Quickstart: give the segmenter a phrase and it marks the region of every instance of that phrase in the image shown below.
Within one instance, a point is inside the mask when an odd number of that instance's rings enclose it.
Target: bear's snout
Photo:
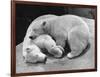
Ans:
[[[29,36],[30,39],[33,40],[38,36]]]
[[[33,40],[37,38],[36,37],[40,36],[37,34],[33,34],[29,36],[29,39]]]

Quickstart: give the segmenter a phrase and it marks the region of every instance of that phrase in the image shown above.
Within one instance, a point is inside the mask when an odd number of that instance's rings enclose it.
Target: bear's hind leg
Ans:
[[[79,56],[86,47],[87,45],[87,41],[88,43],[87,39],[88,37],[80,30],[76,28],[75,30],[75,28],[71,30],[68,34],[68,40],[71,50],[72,51],[67,54],[68,59],[69,58],[73,58]]]

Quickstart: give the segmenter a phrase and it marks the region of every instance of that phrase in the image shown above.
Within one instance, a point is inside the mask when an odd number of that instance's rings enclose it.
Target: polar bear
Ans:
[[[39,36],[33,40],[29,39],[32,37],[26,38],[28,39],[25,38],[23,42],[23,55],[25,59],[24,60],[25,62],[29,62],[34,63],[41,62],[45,63],[47,58],[47,56],[46,55],[41,52],[43,52],[42,49],[46,49],[49,54],[53,56],[51,57],[57,58],[61,58],[64,53],[64,49],[60,46],[57,46],[55,42],[50,35],[44,34]]]
[[[73,58],[81,54],[86,47],[89,43],[89,35],[90,35],[88,26],[85,21],[81,20],[83,19],[78,16],[74,15],[63,15],[61,16],[51,16],[43,19],[39,19],[39,16],[38,19],[40,20],[33,21],[30,25],[27,31],[28,35],[29,36],[25,35],[28,37],[30,36],[33,38],[31,38],[32,40],[39,36],[39,35],[44,34],[49,34],[56,42],[56,44],[62,46],[60,47],[65,47],[66,41],[67,41],[70,47],[71,50],[72,51],[67,54],[68,59],[69,58]],[[65,52],[67,52],[66,50]]]
[[[55,41],[53,40],[51,36],[46,34],[43,34],[39,36],[35,39],[33,41],[32,39],[32,43],[36,45],[41,49],[46,49],[48,53],[52,55],[53,57],[57,58],[61,58],[64,52],[64,51],[63,47],[59,46],[57,46]],[[30,38],[30,37],[29,36],[29,38]]]
[[[26,48],[24,43],[23,45],[23,52],[24,62],[29,63],[45,63],[47,59],[46,55],[42,53],[41,52],[40,48],[36,45],[35,44],[29,45],[28,44]]]
[[[22,53],[24,58],[24,62],[33,63],[41,63],[39,62],[44,63],[45,63],[47,59],[47,57],[43,52],[42,54],[41,50],[37,45],[33,44],[31,38],[30,40],[28,36],[28,39],[26,35],[23,41]]]

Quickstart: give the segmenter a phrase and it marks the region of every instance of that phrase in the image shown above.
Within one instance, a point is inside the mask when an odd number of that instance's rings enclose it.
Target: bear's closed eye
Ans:
[[[37,29],[33,29],[33,31],[37,31]]]
[[[26,48],[26,50],[30,50],[30,48]]]

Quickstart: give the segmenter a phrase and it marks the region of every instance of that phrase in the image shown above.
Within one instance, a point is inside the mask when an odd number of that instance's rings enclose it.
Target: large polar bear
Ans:
[[[59,46],[65,47],[66,41],[68,42],[69,46],[70,46],[71,52],[70,51],[67,55],[68,58],[72,58],[77,56],[80,55],[89,43],[89,29],[85,21],[81,20],[83,19],[78,16],[72,15],[64,15],[60,16],[50,15],[51,16],[47,15],[43,15],[45,16],[41,16],[39,17],[31,23],[27,31],[28,35],[27,33],[26,37],[31,39],[33,40],[38,36],[42,34],[48,34],[52,36],[56,42],[57,45],[61,45]],[[66,50],[65,52],[67,52]]]

